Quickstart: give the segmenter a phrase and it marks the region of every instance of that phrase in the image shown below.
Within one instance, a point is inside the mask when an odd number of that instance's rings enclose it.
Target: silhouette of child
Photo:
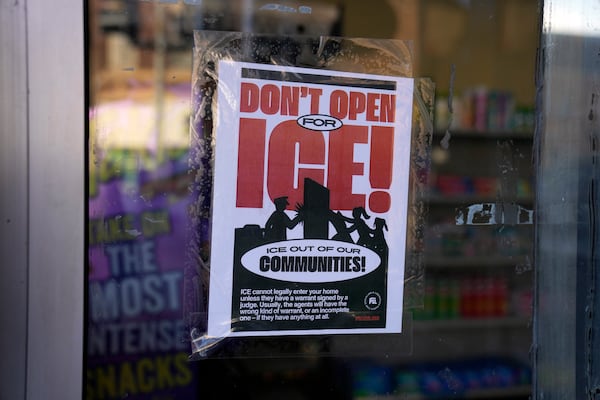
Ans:
[[[371,245],[372,249],[378,251],[378,252],[385,251],[387,252],[388,248],[387,244],[385,239],[384,230],[388,230],[387,224],[385,219],[377,217],[374,222],[374,229],[372,235],[372,241]]]
[[[329,216],[329,220],[333,226],[337,233],[330,239],[351,243],[353,242],[351,235],[350,236],[351,231],[346,224],[346,222],[353,222],[354,220],[345,216],[338,211],[334,212],[330,210]]]
[[[366,223],[362,218],[369,219],[370,217],[366,212],[365,207],[356,207],[352,210],[353,220],[353,225],[349,229],[350,233],[356,230],[359,236],[356,243],[360,245],[365,246],[369,244],[371,240],[371,235],[373,231]]]

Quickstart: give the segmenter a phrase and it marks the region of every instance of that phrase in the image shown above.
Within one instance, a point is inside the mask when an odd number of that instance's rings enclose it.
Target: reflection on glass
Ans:
[[[90,107],[89,112],[89,286],[86,393],[88,399],[134,398],[149,399],[225,398],[330,398],[460,396],[528,398],[530,378],[529,360],[532,276],[530,212],[533,208],[531,152],[532,141],[537,8],[536,1],[343,1],[191,1],[93,0],[89,8]],[[435,123],[428,195],[429,219],[424,233],[426,274],[419,306],[404,311],[414,314],[414,323],[407,326],[413,341],[412,353],[400,356],[374,351],[371,357],[351,358],[318,357],[318,350],[308,345],[297,350],[297,358],[232,359],[188,361],[191,350],[187,324],[205,317],[188,312],[186,303],[202,310],[209,299],[186,286],[201,287],[208,280],[201,260],[190,260],[190,250],[198,237],[189,228],[189,216],[196,204],[190,184],[196,180],[189,144],[192,61],[192,34],[195,29],[265,33],[413,39],[414,76],[432,78],[436,85]],[[186,280],[185,265],[198,266],[204,279]],[[365,72],[383,61],[374,59]]]

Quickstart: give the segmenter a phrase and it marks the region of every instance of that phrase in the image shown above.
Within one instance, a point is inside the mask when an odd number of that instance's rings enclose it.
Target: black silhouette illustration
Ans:
[[[295,219],[290,219],[284,211],[289,203],[287,197],[281,197],[274,199],[276,210],[270,216],[265,225],[264,232],[264,239],[269,242],[287,240],[287,229],[293,229],[300,221],[300,215],[296,215]]]
[[[335,212],[331,211],[329,213],[329,221],[335,229],[336,233],[331,239],[350,243],[353,243],[353,240],[351,236],[352,229],[349,228],[346,224],[346,222],[352,223],[354,220],[345,216],[339,211]]]
[[[330,196],[329,190],[315,181],[308,178],[304,180],[304,194],[303,199],[304,203],[301,208],[301,215],[303,220],[304,230],[304,239],[328,239],[328,216],[330,212],[329,206]]]
[[[314,180],[305,178],[302,204],[296,204],[292,210],[287,196],[278,197],[273,200],[275,209],[262,225],[262,220],[235,229],[233,278],[232,331],[267,331],[276,329],[325,328],[385,327],[388,260],[388,246],[386,240],[387,225],[385,219],[377,217],[372,218],[362,206],[358,205],[350,211],[335,211],[330,209],[330,190]],[[286,279],[291,279],[294,287],[307,290],[313,288],[335,290],[351,295],[346,307],[353,311],[327,314],[328,318],[305,320],[288,319],[274,312],[270,320],[271,314],[260,311],[261,319],[249,319],[249,314],[242,311],[242,291],[249,288],[264,290],[278,289],[283,290],[292,286]],[[353,269],[358,279],[336,280],[339,271],[347,271],[339,260],[365,260],[370,254],[354,247],[341,245],[342,242],[362,246],[380,256],[379,265],[368,266],[370,271],[363,274]],[[284,272],[311,273],[310,266],[324,260],[322,273],[330,273],[333,281],[313,282],[295,281],[294,274],[282,274],[275,278],[271,275],[284,270],[284,258],[288,260],[287,268],[292,268],[289,260],[293,259],[295,269]],[[270,276],[252,272],[242,263],[242,259],[250,250],[272,243],[260,257],[269,259]],[[289,252],[292,247],[319,247],[315,246],[303,246],[302,242],[290,243],[301,236],[305,239],[331,240],[327,247],[331,253],[311,251]],[[365,296],[372,291],[382,296],[377,310],[365,308]],[[363,317],[368,315],[369,319],[356,319],[357,315]],[[363,261],[363,272],[367,266],[367,261]],[[289,245],[281,242],[287,240]],[[276,264],[279,259],[282,265]]]
[[[353,224],[350,229],[352,231],[357,231],[359,236],[356,243],[363,246],[367,246],[371,241],[372,235],[375,231],[368,226],[363,218],[368,219],[371,217],[366,213],[366,210],[362,207],[355,207],[352,212],[353,220]]]
[[[387,242],[386,244],[384,233],[384,228],[387,232],[388,228],[385,219],[377,217],[374,222],[374,229],[370,246],[374,251],[379,252],[383,252],[387,253],[388,249]]]
[[[287,214],[286,209],[289,204],[288,197],[284,196],[274,199],[275,210],[268,219],[262,229],[259,225],[248,225],[236,229],[236,246],[241,252],[263,244],[287,240],[287,231],[295,228],[301,222],[303,226],[303,239],[328,239],[356,244],[369,248],[378,253],[384,258],[387,256],[388,248],[385,238],[385,232],[388,228],[385,219],[376,217],[373,229],[365,222],[371,218],[362,206],[354,207],[351,217],[344,215],[341,211],[334,212],[329,207],[330,194],[328,189],[317,182],[306,177],[304,184],[303,204],[295,204],[296,215],[292,218]],[[352,236],[352,232],[356,232],[356,242]],[[330,234],[330,224],[334,228]]]

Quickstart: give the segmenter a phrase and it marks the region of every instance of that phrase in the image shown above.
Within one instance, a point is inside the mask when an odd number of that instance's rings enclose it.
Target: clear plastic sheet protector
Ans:
[[[383,354],[410,354],[412,346],[411,308],[423,305],[423,266],[421,258],[426,211],[423,198],[429,168],[434,87],[430,79],[413,79],[410,43],[405,41],[322,37],[315,38],[198,31],[195,35],[192,100],[190,169],[195,176],[192,191],[196,200],[190,211],[195,242],[191,244],[191,260],[185,271],[185,319],[191,333],[192,359],[212,357],[250,357]]]

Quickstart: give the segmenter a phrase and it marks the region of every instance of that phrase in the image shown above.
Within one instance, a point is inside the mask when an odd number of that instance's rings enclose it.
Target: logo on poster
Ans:
[[[377,292],[370,292],[365,296],[364,303],[365,307],[370,310],[375,310],[379,308],[381,304],[381,295]]]

